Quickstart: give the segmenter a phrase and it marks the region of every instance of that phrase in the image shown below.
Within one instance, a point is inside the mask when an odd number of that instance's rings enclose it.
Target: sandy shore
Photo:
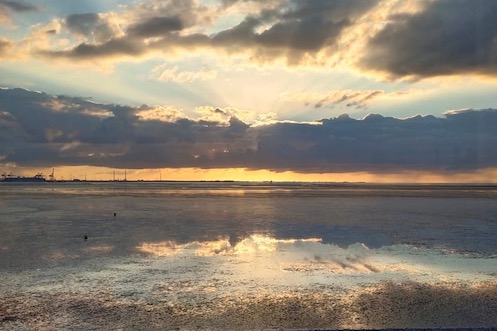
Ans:
[[[324,289],[320,291],[295,291],[283,294],[217,296],[192,293],[181,298],[167,292],[166,288],[157,288],[156,295],[145,297],[113,293],[100,288],[87,294],[74,292],[52,293],[48,290],[28,293],[3,293],[0,297],[0,329],[5,330],[152,330],[255,330],[278,329],[393,329],[443,329],[490,330],[497,325],[497,284],[474,287],[454,288],[426,285],[417,283],[403,284],[384,283],[352,293],[341,293],[333,289]]]

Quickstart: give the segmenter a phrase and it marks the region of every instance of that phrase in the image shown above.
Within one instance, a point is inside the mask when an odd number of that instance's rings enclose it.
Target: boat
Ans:
[[[2,173],[2,178],[0,182],[14,182],[29,183],[46,182],[45,176],[41,173],[37,173],[36,175],[32,177],[16,176],[11,173],[8,174],[4,173],[3,175]]]

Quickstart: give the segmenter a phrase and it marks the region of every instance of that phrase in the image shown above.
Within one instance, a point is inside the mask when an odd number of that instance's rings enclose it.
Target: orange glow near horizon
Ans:
[[[135,169],[115,169],[103,167],[83,166],[63,166],[53,168],[56,180],[71,180],[75,179],[92,181],[117,180],[121,181],[125,179],[132,181],[142,180],[147,181],[214,181],[218,180],[223,181],[227,180],[240,181],[267,181],[284,182],[288,181],[317,182],[356,182],[379,183],[497,183],[497,168],[482,169],[470,172],[449,173],[421,171],[407,171],[387,173],[354,172],[344,173],[301,173],[290,171],[278,172],[267,170],[253,170],[242,168],[210,169],[190,168]],[[52,168],[0,167],[1,172],[11,173],[21,176],[32,176],[39,172],[47,176],[52,172]]]

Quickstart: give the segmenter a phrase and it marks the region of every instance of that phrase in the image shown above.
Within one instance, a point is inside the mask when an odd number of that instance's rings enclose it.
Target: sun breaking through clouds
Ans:
[[[0,0],[0,93],[0,165],[7,168],[81,166],[139,169],[239,169],[307,174],[432,172],[443,173],[481,172],[496,168],[497,89],[496,76],[497,5],[493,0],[423,1],[397,0],[341,0],[319,1],[289,0],[167,0],[119,0],[102,2],[24,1]]]
[[[26,166],[49,167],[53,165],[87,165],[117,168],[247,168],[256,170],[291,171],[304,173],[347,172],[357,171],[380,172],[407,170],[446,171],[463,171],[497,167],[497,135],[497,109],[448,111],[443,118],[419,116],[402,120],[378,115],[371,115],[359,120],[343,115],[313,123],[278,122],[264,125],[252,125],[239,119],[232,113],[216,108],[208,109],[214,115],[212,119],[190,118],[179,110],[144,106],[134,107],[93,103],[80,98],[50,95],[19,89],[2,89],[0,93],[0,117],[1,133],[0,153],[3,162]],[[144,115],[149,113],[157,115],[150,117]]]

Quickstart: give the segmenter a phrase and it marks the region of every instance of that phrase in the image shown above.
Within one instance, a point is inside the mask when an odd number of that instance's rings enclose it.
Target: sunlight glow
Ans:
[[[238,277],[246,279],[251,278],[271,279],[275,277],[284,278],[288,281],[295,281],[298,274],[311,274],[322,280],[340,276],[359,274],[366,274],[377,282],[385,277],[402,279],[406,277],[417,277],[429,282],[450,281],[457,279],[472,279],[487,280],[495,270],[495,266],[487,266],[487,262],[469,258],[457,252],[447,253],[442,250],[421,249],[408,245],[397,245],[372,249],[361,243],[358,243],[343,247],[331,243],[323,243],[321,238],[312,238],[298,239],[294,238],[282,239],[260,234],[253,234],[232,245],[229,237],[208,241],[197,241],[181,244],[171,241],[155,243],[142,243],[136,248],[140,252],[155,257],[172,257],[181,255],[181,259],[191,256],[208,258],[218,256],[220,260],[215,260],[220,269],[230,269],[238,274]],[[443,263],[432,261],[439,256],[445,256]],[[345,284],[354,282],[344,278]]]
[[[293,182],[346,182],[357,183],[361,182],[368,183],[497,183],[497,168],[489,168],[465,172],[455,172],[451,173],[422,171],[393,171],[386,173],[353,172],[343,173],[300,173],[289,171],[254,170],[243,168],[209,169],[189,168],[129,169],[115,169],[103,167],[85,166],[65,166],[53,168],[29,168],[6,164],[0,164],[0,171],[7,173],[11,172],[20,176],[33,176],[40,171],[47,176],[54,170],[55,178],[60,181],[84,180],[91,181],[107,181],[111,180],[122,181],[126,180],[132,181],[216,181]]]

